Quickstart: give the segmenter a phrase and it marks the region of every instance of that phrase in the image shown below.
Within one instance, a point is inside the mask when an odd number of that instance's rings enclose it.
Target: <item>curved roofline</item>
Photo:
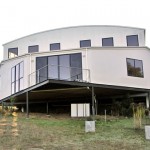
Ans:
[[[12,42],[14,42],[21,39],[31,36],[38,34],[47,32],[52,31],[60,30],[73,28],[88,27],[112,27],[125,28],[136,29],[140,30],[144,30],[145,32],[145,29],[144,28],[132,27],[128,26],[114,25],[81,25],[77,26],[72,26],[59,28],[47,30],[35,33],[24,36],[20,38],[18,38],[9,42],[8,42],[4,44],[3,45],[3,46]]]

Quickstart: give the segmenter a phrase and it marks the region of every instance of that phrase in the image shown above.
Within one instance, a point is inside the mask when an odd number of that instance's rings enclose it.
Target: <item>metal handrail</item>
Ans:
[[[36,81],[38,76],[38,80],[40,76],[39,74],[40,70],[45,69],[43,68],[48,68],[49,66],[52,67],[59,67],[62,68],[60,67],[71,69],[69,70],[74,69],[82,70],[82,73],[78,74],[66,79],[55,78],[55,79],[62,80],[66,80],[71,81],[68,79],[70,79],[76,76],[79,76],[80,74],[83,75],[86,70],[86,79],[81,80],[79,79],[81,83],[81,81],[84,82],[90,82],[90,70],[88,69],[84,69],[76,67],[71,67],[59,65],[55,65],[50,64],[46,65],[35,71],[28,75],[28,87],[32,86],[31,85],[31,78],[33,74],[35,82],[34,84],[36,84],[40,82],[38,81],[39,82]],[[50,79],[52,78],[50,78],[47,76],[48,77],[44,77],[42,78]]]

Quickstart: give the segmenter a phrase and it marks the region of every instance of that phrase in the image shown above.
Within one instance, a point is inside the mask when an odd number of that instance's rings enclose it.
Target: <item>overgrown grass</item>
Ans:
[[[106,122],[102,119],[97,119],[96,124],[96,133],[85,133],[84,119],[72,119],[68,116],[64,115],[53,115],[49,117],[44,115],[38,115],[32,114],[28,120],[24,115],[20,115],[16,117],[0,117],[0,150],[14,150],[12,149],[20,150],[27,150],[33,148],[39,148],[45,150],[85,150],[83,149],[90,150],[118,150],[122,149],[127,150],[134,150],[136,149],[141,150],[145,149],[150,150],[150,141],[145,140],[144,126],[141,130],[135,130],[133,124],[133,119],[131,118],[110,119]]]

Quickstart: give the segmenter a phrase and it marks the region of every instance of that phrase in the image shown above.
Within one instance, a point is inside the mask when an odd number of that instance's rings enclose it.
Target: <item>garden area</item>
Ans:
[[[105,120],[105,116],[95,116],[95,124],[96,132],[91,132],[85,133],[85,118],[72,118],[66,114],[52,114],[48,115],[37,113],[31,113],[28,120],[25,113],[17,113],[15,112],[11,115],[4,115],[0,114],[0,149],[3,150],[65,150],[98,150],[118,150],[122,149],[127,150],[150,150],[150,140],[145,140],[145,133],[144,126],[149,120],[143,119],[141,128],[135,128],[134,124],[134,120],[131,116],[130,118],[126,117],[119,117],[107,116],[107,120]]]

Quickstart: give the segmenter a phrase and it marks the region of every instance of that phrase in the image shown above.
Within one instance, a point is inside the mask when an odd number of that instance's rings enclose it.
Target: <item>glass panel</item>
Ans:
[[[15,80],[15,68],[14,66],[11,70],[11,82],[14,82]]]
[[[60,43],[53,43],[51,44],[50,45],[50,50],[60,50]]]
[[[91,40],[81,40],[80,43],[80,47],[91,47]]]
[[[143,77],[143,68],[142,61],[140,60],[135,60],[135,76],[139,77]]]
[[[113,42],[113,38],[103,38],[102,41],[102,46],[114,46]]]
[[[23,78],[21,78],[20,81],[20,90],[24,89],[23,88]]]
[[[16,92],[20,91],[19,90],[19,80],[17,80],[16,83]]]
[[[16,80],[19,80],[19,65],[20,64],[16,65]]]
[[[33,45],[35,46],[29,46],[28,49],[28,53],[38,52],[39,50],[39,46],[37,45]]]
[[[48,71],[47,66],[47,57],[40,57],[36,58],[36,70],[38,70],[36,76],[37,74],[37,82],[41,82],[47,80]]]
[[[58,79],[58,56],[50,56],[52,57],[48,57],[48,78],[53,79]]]
[[[11,85],[11,94],[14,94],[15,92],[15,85],[14,81]]]
[[[23,72],[24,68],[23,62],[21,62],[20,65],[20,78],[22,78],[24,73],[24,70]]]
[[[134,59],[127,59],[127,66],[128,76],[134,76]]]
[[[59,71],[60,75],[59,73],[60,79],[69,80],[70,80],[70,59],[69,55],[61,55],[63,56],[59,56]]]
[[[129,35],[131,36],[127,36],[127,46],[139,46],[138,37],[138,35]]]
[[[18,48],[9,48],[8,51],[8,58],[12,58],[18,56]]]
[[[82,62],[81,53],[76,53],[78,54],[71,54],[70,57],[71,73],[71,80],[73,80],[80,79],[81,81],[82,77]]]

